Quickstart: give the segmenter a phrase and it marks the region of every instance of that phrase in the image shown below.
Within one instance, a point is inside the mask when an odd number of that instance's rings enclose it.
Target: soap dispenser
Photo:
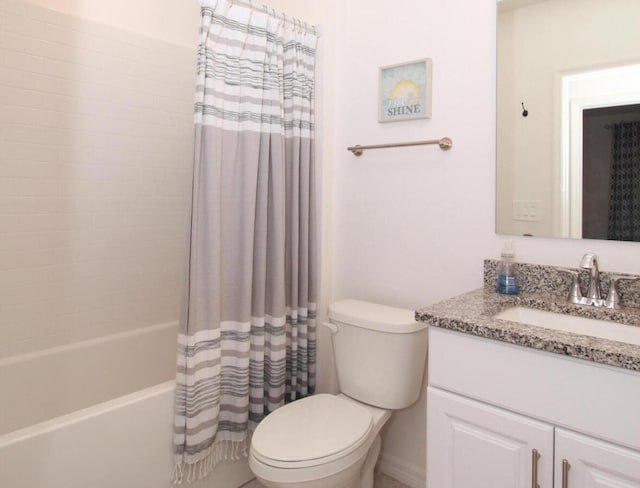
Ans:
[[[514,261],[513,240],[506,240],[504,243],[504,247],[501,253],[501,260],[498,267],[498,276],[497,280],[496,291],[501,294],[514,295],[519,293],[519,287],[518,280],[514,265]]]

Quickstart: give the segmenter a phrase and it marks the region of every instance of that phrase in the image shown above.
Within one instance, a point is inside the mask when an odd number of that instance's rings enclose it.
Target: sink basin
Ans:
[[[507,309],[495,315],[494,318],[552,329],[559,330],[605,339],[640,345],[640,326],[631,326],[603,320],[592,319],[516,306]]]

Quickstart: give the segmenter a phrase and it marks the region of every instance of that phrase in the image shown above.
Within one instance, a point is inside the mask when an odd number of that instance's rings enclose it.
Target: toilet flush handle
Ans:
[[[328,322],[324,322],[323,325],[329,329],[333,335],[337,334],[339,330],[337,326],[335,324]]]

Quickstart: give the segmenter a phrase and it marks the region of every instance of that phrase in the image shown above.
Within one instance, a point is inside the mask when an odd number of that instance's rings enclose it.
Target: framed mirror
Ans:
[[[640,0],[498,0],[497,65],[497,145],[496,232],[502,234],[640,241],[640,26]]]

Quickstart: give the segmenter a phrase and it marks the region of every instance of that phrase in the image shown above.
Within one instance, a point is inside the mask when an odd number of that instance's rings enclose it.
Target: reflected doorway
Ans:
[[[613,159],[614,132],[615,124],[640,121],[640,104],[588,109],[583,111],[583,205],[582,237],[592,239],[611,239],[609,227],[611,221],[619,220],[609,213],[615,210],[616,206],[611,204],[611,183]]]

